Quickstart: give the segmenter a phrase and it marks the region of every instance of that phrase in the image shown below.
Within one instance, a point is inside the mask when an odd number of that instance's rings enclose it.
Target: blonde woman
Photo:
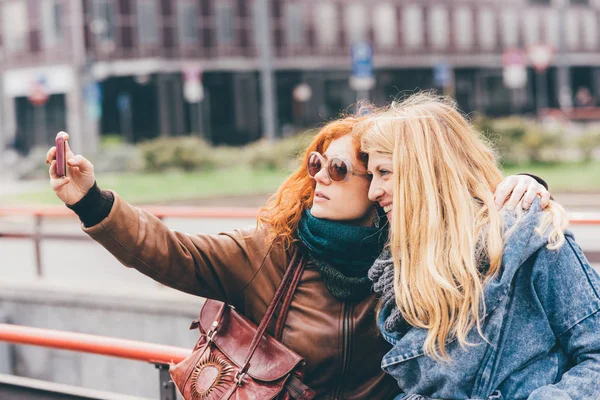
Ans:
[[[502,179],[494,153],[450,101],[420,93],[357,126],[354,131],[362,137],[362,150],[369,154],[368,170],[373,176],[368,197],[386,210],[391,229],[389,247],[368,272],[380,297],[377,321],[383,336],[393,347],[382,359],[382,368],[397,380],[401,393],[397,399],[439,398],[445,399],[600,399],[600,277],[590,266],[571,233],[565,230],[567,222],[563,208],[553,202],[543,211],[536,199],[528,212],[497,209],[494,204],[494,190]]]

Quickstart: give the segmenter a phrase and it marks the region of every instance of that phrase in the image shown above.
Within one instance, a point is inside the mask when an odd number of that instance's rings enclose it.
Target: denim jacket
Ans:
[[[385,331],[383,323],[391,311],[385,307],[379,315],[378,324],[383,336],[393,347],[382,359],[382,369],[396,379],[402,393],[395,399],[535,399],[600,399],[600,277],[591,267],[570,232],[566,232],[566,243],[558,250],[547,250],[548,234],[539,234],[536,230],[541,214],[537,200],[520,222],[518,228],[505,242],[501,272],[484,289],[486,312],[482,328],[487,342],[473,329],[467,336],[468,341],[477,345],[462,348],[456,339],[446,342],[451,362],[437,361],[424,354],[423,346],[427,330],[413,327],[405,333]],[[505,219],[507,228],[515,224],[515,218],[508,215]]]

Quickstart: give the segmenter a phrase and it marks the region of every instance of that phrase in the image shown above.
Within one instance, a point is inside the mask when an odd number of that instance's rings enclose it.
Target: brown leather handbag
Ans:
[[[170,367],[170,376],[185,400],[247,399],[289,399],[308,400],[314,398],[315,393],[301,382],[305,362],[303,358],[278,341],[282,335],[284,323],[294,292],[305,266],[305,258],[299,255],[300,250],[296,250],[271,303],[258,327],[236,311],[234,307],[215,300],[207,299],[201,310],[199,319],[193,321],[190,329],[199,328],[200,337],[190,357]],[[279,307],[281,307],[275,326],[275,339],[265,332]]]

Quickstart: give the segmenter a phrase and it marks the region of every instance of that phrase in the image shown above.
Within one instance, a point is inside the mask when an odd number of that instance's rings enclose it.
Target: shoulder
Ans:
[[[564,244],[559,249],[551,250],[546,247],[541,247],[532,257],[532,264],[531,285],[550,319],[553,320],[557,331],[564,332],[600,309],[600,276],[591,266],[573,236],[567,232]]]

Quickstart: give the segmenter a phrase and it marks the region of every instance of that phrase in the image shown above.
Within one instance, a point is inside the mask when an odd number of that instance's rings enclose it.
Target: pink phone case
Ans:
[[[56,147],[57,175],[60,177],[64,177],[66,174],[66,141],[61,137],[56,138]]]

